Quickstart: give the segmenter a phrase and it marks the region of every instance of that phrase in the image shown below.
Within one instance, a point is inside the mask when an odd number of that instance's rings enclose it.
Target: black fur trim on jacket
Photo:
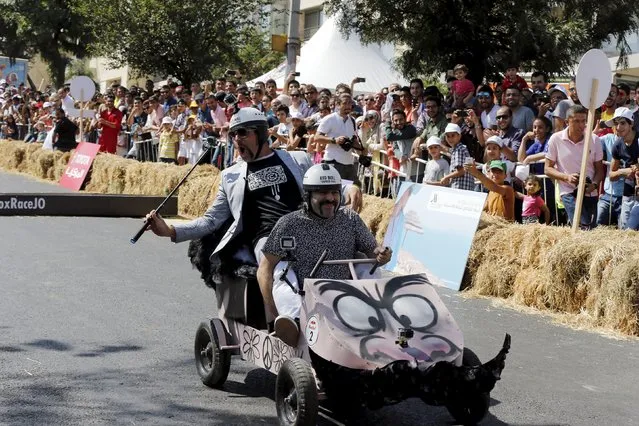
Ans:
[[[233,255],[246,246],[237,242],[232,241],[227,244],[224,249],[214,255],[213,252],[225,234],[232,221],[228,220],[219,230],[200,239],[192,240],[189,245],[187,254],[194,268],[198,270],[207,287],[215,289],[217,284],[221,284],[223,276],[232,276],[255,280],[257,271],[257,265],[255,260],[249,263],[235,259]],[[252,254],[252,249],[248,251]]]

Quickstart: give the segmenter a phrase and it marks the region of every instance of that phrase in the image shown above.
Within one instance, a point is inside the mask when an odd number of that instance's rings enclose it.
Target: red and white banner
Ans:
[[[66,169],[60,179],[59,184],[62,186],[72,190],[79,191],[88,173],[94,159],[100,147],[98,144],[84,142],[78,143],[78,145],[70,159]]]

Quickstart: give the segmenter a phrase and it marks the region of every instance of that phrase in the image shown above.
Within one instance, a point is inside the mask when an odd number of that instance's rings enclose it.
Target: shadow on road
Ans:
[[[66,343],[55,340],[47,339],[40,339],[30,342],[26,343],[23,345],[34,347],[50,350],[59,351],[68,351],[72,349],[72,346]]]
[[[102,346],[99,348],[92,351],[81,353],[74,355],[77,357],[96,357],[111,353],[138,351],[143,349],[143,346],[133,345],[108,345],[106,346]]]

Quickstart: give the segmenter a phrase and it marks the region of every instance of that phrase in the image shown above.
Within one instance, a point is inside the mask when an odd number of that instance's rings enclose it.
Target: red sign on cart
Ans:
[[[101,145],[85,142],[78,143],[78,145],[74,153],[70,159],[66,169],[60,179],[59,185],[77,191],[80,189],[88,173],[94,159]]]

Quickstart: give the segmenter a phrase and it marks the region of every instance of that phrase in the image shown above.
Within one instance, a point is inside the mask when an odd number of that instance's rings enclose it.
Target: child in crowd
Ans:
[[[423,184],[440,185],[440,182],[445,175],[449,173],[449,163],[441,157],[441,142],[439,137],[435,136],[431,136],[426,143],[426,148],[431,158],[426,164],[424,177],[422,182]]]
[[[474,162],[469,153],[465,145],[461,143],[461,129],[459,125],[450,122],[446,127],[444,132],[447,144],[451,147],[449,151],[451,160],[450,163],[450,171],[441,179],[440,184],[444,186],[450,186],[452,188],[473,191],[475,185],[473,177],[464,170],[464,165],[470,161]]]
[[[546,204],[540,194],[541,190],[541,179],[537,176],[531,173],[525,181],[526,196],[520,193],[516,193],[516,197],[523,200],[522,217],[523,224],[528,224],[539,223],[542,211],[546,225],[550,224],[550,212]]]
[[[319,164],[323,161],[324,149],[325,147],[323,143],[317,142],[316,143],[315,138],[319,124],[320,119],[308,118],[305,121],[305,126],[307,130],[307,134],[305,135],[307,147],[307,152],[311,158],[314,164]]]
[[[488,214],[502,217],[509,221],[514,221],[515,217],[514,211],[515,205],[515,193],[513,187],[505,183],[507,168],[506,164],[500,160],[492,160],[489,165],[489,174],[490,178],[486,176],[478,170],[474,161],[464,164],[464,169],[471,175],[480,181],[489,191],[484,208]]]
[[[507,170],[506,171],[505,182],[510,183],[516,167],[516,165],[510,161],[504,158],[503,153],[504,142],[501,137],[494,135],[487,139],[485,143],[485,162],[482,169],[483,175],[489,176],[490,171],[488,166],[492,160],[502,160],[506,165]]]
[[[177,158],[179,142],[179,134],[175,132],[174,121],[169,117],[164,117],[162,120],[162,125],[159,134],[159,158],[161,162],[168,163],[177,164]]]
[[[519,65],[511,65],[506,68],[505,78],[501,86],[503,92],[505,93],[508,88],[514,86],[518,87],[522,91],[529,87],[525,79],[518,75]]]
[[[195,164],[195,163],[201,154],[202,148],[202,142],[200,138],[200,133],[202,128],[200,124],[198,123],[195,115],[191,115],[187,119],[186,125],[183,136],[183,140],[180,144],[180,151],[178,157],[178,165],[191,164]]]
[[[453,71],[456,79],[452,84],[453,108],[472,108],[472,101],[475,88],[472,82],[468,79],[466,77],[468,73],[468,69],[464,64],[459,64],[454,67]]]
[[[47,133],[45,129],[45,123],[39,120],[32,129],[25,139],[26,143],[34,142],[43,143],[46,138]]]

